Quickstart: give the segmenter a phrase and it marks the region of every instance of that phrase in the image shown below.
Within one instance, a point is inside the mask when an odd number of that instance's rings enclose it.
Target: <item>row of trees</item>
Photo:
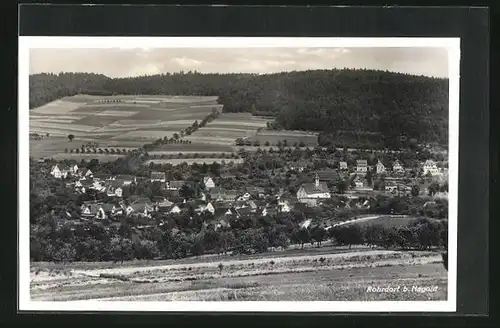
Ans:
[[[240,157],[237,154],[233,153],[214,153],[210,154],[198,153],[184,153],[180,152],[177,154],[171,154],[173,155],[165,154],[149,154],[144,157],[145,159],[149,159],[151,158],[156,159],[160,158],[161,159],[178,159],[201,158],[219,158],[236,159]]]
[[[439,142],[447,145],[448,133],[448,80],[371,70],[333,69],[331,70],[312,70],[259,75],[255,74],[215,74],[181,73],[114,79],[96,75],[69,73],[57,75],[49,74],[30,75],[30,104],[31,108],[50,101],[79,92],[95,93],[88,89],[100,90],[96,93],[135,94],[156,94],[218,96],[218,102],[223,105],[225,112],[251,112],[256,115],[275,116],[274,128],[280,129],[320,131],[333,134],[335,130],[373,132],[382,134],[388,139],[399,138],[403,133],[421,142]]]
[[[373,247],[393,248],[409,250],[414,249],[422,250],[434,247],[447,249],[447,221],[436,221],[421,219],[407,226],[387,227],[380,225],[361,226],[355,225],[340,226],[327,229],[317,225],[307,228],[294,227],[281,225],[239,229],[237,228],[215,229],[211,226],[206,226],[199,231],[155,228],[140,230],[134,228],[124,222],[119,225],[104,226],[100,223],[86,223],[73,229],[68,225],[59,226],[49,220],[45,221],[43,226],[31,226],[31,259],[37,261],[120,261],[136,259],[161,259],[178,258],[209,253],[225,253],[230,252],[238,254],[261,253],[276,248],[287,248],[292,243],[303,245],[309,243],[320,246],[322,242],[330,240],[336,245],[348,246],[357,245],[365,245]]]
[[[133,149],[128,149],[122,148],[124,149],[116,148],[70,148],[72,149],[65,148],[65,153],[85,153],[114,154],[123,154],[132,153]]]

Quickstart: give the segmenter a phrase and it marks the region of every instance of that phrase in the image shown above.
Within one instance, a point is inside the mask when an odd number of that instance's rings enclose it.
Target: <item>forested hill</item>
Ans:
[[[99,94],[154,94],[219,96],[219,102],[224,105],[224,112],[250,112],[261,115],[271,115],[276,117],[275,127],[289,129],[323,131],[334,133],[339,130],[347,131],[380,133],[388,137],[404,134],[421,142],[432,142],[447,143],[448,119],[448,80],[373,70],[314,70],[261,75],[255,74],[220,74],[182,73],[112,79],[102,75],[77,73],[49,74],[39,74],[30,76],[30,108],[36,107],[53,100],[78,93]]]

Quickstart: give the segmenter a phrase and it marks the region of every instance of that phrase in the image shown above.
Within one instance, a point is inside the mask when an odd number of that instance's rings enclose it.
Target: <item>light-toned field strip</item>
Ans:
[[[73,131],[90,132],[98,127],[92,126],[83,125],[69,124],[60,124],[44,122],[33,122],[31,123],[30,124],[30,128],[39,128],[58,129],[68,131]]]
[[[97,113],[94,115],[114,116],[123,117],[132,116],[137,114],[140,112],[134,111],[120,111],[108,110],[104,110],[104,111]]]
[[[307,132],[303,131],[293,131],[283,130],[281,131],[262,131],[257,134],[260,136],[281,136],[300,137],[317,137],[318,133]]]
[[[37,123],[55,123],[70,124],[75,121],[80,119],[77,118],[73,119],[35,119],[31,118],[30,120],[30,124]]]
[[[207,126],[202,128],[201,127],[200,131],[220,131],[239,132],[244,133],[248,132],[253,133],[256,131],[252,129],[238,128],[227,128],[215,127]]]
[[[93,132],[105,134],[110,133],[112,134],[121,133],[132,131],[134,131],[138,129],[138,127],[131,126],[127,127],[125,126],[117,127],[113,127],[108,125],[99,128],[93,131]]]
[[[194,141],[204,142],[216,144],[227,145],[231,145],[235,143],[235,138],[227,138],[215,137],[217,138],[212,137],[198,136],[192,135],[190,136],[184,137],[185,140]]]
[[[89,103],[84,106],[84,108],[87,107],[91,108],[96,107],[112,107],[110,108],[117,107],[132,107],[147,108],[150,106],[146,104],[140,104],[127,102],[123,103],[111,103],[101,102],[97,102],[95,103]]]
[[[199,158],[195,159],[191,158],[189,159],[154,159],[146,161],[143,165],[149,165],[150,163],[159,164],[166,164],[179,165],[185,163],[191,165],[195,163],[200,164],[204,163],[208,165],[214,163],[221,163],[223,162],[228,163],[232,162],[236,164],[243,163],[243,159],[239,158],[238,159],[230,158]]]
[[[239,126],[250,127],[254,127],[256,131],[257,129],[262,127],[266,127],[266,122],[262,122],[242,121],[233,121],[215,120],[214,123],[215,125],[220,126],[236,127]],[[207,124],[208,128],[211,124]]]
[[[150,151],[147,153],[151,156],[156,155],[176,155],[180,153],[185,154],[196,154],[194,153],[201,154],[220,154],[235,153],[232,151],[209,151],[183,150],[179,150],[175,151],[175,150],[170,151],[158,150],[152,150],[154,151]]]
[[[59,100],[42,106],[31,110],[37,113],[48,114],[64,114],[70,112],[75,109],[81,106],[80,104],[65,101]]]
[[[111,154],[103,153],[105,154],[93,153],[83,153],[85,154],[78,153],[80,154],[72,153],[60,153],[49,156],[55,160],[74,159],[88,159],[86,160],[94,159],[98,159],[101,161],[113,161],[117,159],[126,155],[127,154]]]
[[[155,139],[162,138],[166,136],[169,137],[173,136],[173,134],[179,132],[177,131],[152,131],[150,130],[146,131],[142,130],[144,131],[132,131],[121,134],[114,137],[111,139],[135,139],[133,138],[142,139]]]
[[[74,120],[83,118],[87,116],[89,116],[84,113],[77,113],[71,112],[70,115],[45,115],[41,116],[33,115],[30,113],[30,119],[55,119]]]
[[[126,125],[124,126],[131,125],[147,125],[156,124],[161,122],[161,120],[135,120],[125,119],[123,120],[119,120],[112,123],[108,126],[115,126]]]

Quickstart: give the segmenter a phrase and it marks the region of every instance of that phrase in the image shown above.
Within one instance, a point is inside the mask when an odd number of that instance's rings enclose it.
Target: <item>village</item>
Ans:
[[[334,207],[346,210],[351,208],[369,211],[371,200],[378,195],[395,196],[413,196],[430,197],[430,199],[447,199],[447,168],[439,167],[432,158],[422,162],[416,176],[414,169],[406,168],[400,160],[385,164],[378,159],[374,165],[369,165],[366,159],[357,159],[354,166],[349,166],[346,161],[339,161],[337,167],[318,170],[310,170],[305,162],[290,163],[286,170],[288,175],[295,174],[305,178],[294,194],[285,186],[275,188],[261,187],[250,184],[240,184],[238,189],[225,188],[236,178],[230,174],[205,174],[201,181],[177,180],[168,172],[151,170],[149,177],[128,175],[109,175],[93,172],[84,166],[80,167],[76,164],[57,163],[51,167],[50,174],[53,178],[64,180],[65,186],[78,195],[92,195],[94,199],[83,201],[78,215],[67,213],[68,217],[75,225],[79,222],[104,220],[117,221],[124,217],[135,218],[136,227],[142,229],[163,224],[163,220],[153,220],[164,216],[187,215],[191,220],[194,216],[203,217],[203,225],[212,225],[215,229],[228,228],[241,217],[249,216],[260,217],[275,216],[279,213],[287,213],[295,209],[304,212],[304,207],[317,208],[327,204],[332,205],[332,198],[336,199]],[[149,187],[157,191],[153,197],[146,197],[135,190],[138,185]],[[337,218],[332,218],[322,225],[327,229],[337,222]],[[303,226],[309,224],[310,219],[303,222]]]

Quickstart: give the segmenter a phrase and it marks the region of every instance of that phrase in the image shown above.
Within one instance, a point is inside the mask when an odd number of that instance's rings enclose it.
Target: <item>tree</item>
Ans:
[[[70,142],[74,139],[75,136],[73,134],[69,134],[67,137]]]
[[[302,228],[298,229],[295,229],[292,233],[292,240],[293,242],[301,244],[301,248],[303,249],[305,243],[311,242],[310,241],[310,234],[308,229],[306,228]]]
[[[438,183],[434,181],[429,185],[428,190],[429,196],[433,196],[438,192],[440,188]]]
[[[65,153],[68,153],[68,148],[65,148]]]
[[[418,185],[413,185],[411,189],[411,195],[415,197],[417,197],[419,194],[420,193],[420,189]]]
[[[327,235],[327,231],[322,227],[318,226],[316,226],[311,229],[311,239],[317,243],[317,247],[320,247],[322,241],[324,241]]]
[[[196,196],[196,190],[192,184],[188,183],[187,183],[183,185],[179,191],[179,195],[185,199],[188,200]]]
[[[267,148],[268,147],[270,146],[270,143],[267,139],[264,144]]]

